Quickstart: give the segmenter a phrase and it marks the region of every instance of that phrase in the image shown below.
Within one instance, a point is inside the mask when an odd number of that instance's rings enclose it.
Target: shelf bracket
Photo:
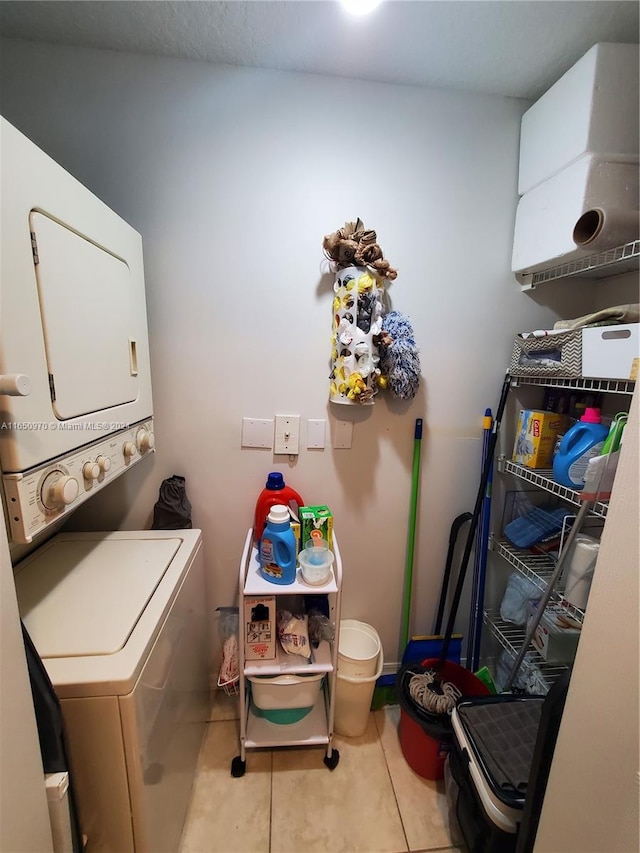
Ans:
[[[536,286],[533,280],[533,274],[519,273],[514,274],[520,285],[523,292],[536,290]]]

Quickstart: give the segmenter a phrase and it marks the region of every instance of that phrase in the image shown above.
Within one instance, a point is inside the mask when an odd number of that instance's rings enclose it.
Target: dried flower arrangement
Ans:
[[[396,279],[398,273],[383,256],[383,252],[377,241],[377,236],[375,230],[366,230],[363,223],[359,218],[354,222],[346,222],[343,227],[324,237],[323,246],[326,255],[335,265],[337,269],[343,269],[350,266],[370,267],[379,277],[392,281]]]

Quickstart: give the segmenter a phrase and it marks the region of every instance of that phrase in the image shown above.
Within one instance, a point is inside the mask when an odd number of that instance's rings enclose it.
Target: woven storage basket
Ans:
[[[524,338],[517,336],[514,342],[511,359],[510,372],[511,376],[553,376],[561,378],[574,378],[582,376],[582,330],[577,329],[542,337],[530,337]],[[547,360],[543,363],[536,361],[536,357],[544,358],[546,354],[553,355],[557,359],[559,354],[559,360]]]

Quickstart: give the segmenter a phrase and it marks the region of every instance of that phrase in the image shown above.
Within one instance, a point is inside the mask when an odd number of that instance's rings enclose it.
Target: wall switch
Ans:
[[[298,455],[299,451],[299,431],[300,415],[279,415],[275,414],[275,439],[274,454]]]
[[[308,419],[307,436],[307,449],[324,449],[325,445],[326,419]]]
[[[333,447],[337,449],[348,449],[352,447],[353,426],[353,422],[350,421],[336,420],[334,425],[333,436]]]
[[[245,418],[242,418],[242,434],[241,443],[243,447],[254,447],[271,449],[273,446],[273,439],[274,423],[272,419]]]

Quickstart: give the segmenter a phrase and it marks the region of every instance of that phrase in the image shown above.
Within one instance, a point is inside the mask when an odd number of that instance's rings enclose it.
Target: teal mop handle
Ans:
[[[413,576],[413,567],[418,494],[421,447],[423,420],[419,417],[415,423],[413,463],[412,472],[412,485],[407,549],[405,571],[405,582],[403,600],[401,642],[401,654],[408,643]]]

